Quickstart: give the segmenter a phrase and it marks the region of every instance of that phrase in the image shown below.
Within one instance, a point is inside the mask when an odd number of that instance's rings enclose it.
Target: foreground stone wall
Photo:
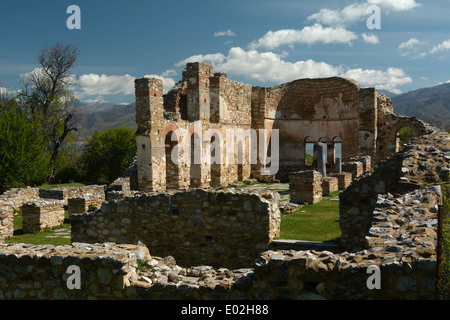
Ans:
[[[353,182],[350,187],[343,191],[340,195],[340,227],[342,231],[342,244],[347,248],[363,248],[367,246],[366,236],[369,236],[369,231],[380,212],[380,208],[392,206],[391,210],[398,211],[405,207],[411,209],[409,202],[414,201],[424,202],[419,198],[411,200],[404,197],[404,194],[441,181],[448,181],[448,174],[450,166],[450,154],[448,150],[450,146],[450,138],[448,133],[436,131],[414,140],[399,153],[377,166],[372,174],[368,174]],[[395,196],[387,202],[380,200],[379,196],[389,194]],[[423,209],[427,212],[435,205],[436,200],[430,201]],[[388,222],[394,225],[404,224],[406,222]],[[406,218],[403,213],[397,213],[401,219]]]
[[[132,245],[119,245],[105,244],[97,245],[75,244],[68,246],[36,245],[14,244],[0,245],[0,300],[22,299],[31,300],[116,299],[123,299],[126,293],[124,289],[126,280],[130,273],[135,271],[137,258],[147,259],[152,258],[146,248]],[[69,266],[76,266],[80,268],[80,289],[70,289],[66,283],[74,284],[69,278],[74,271],[68,271]]]
[[[279,195],[269,192],[258,192],[246,193],[228,190],[211,191],[198,189],[184,191],[150,194],[143,194],[117,201],[113,200],[103,204],[100,210],[82,215],[74,215],[70,216],[72,227],[72,242],[96,243],[101,242],[134,243],[141,241],[156,255],[162,256],[169,255],[173,256],[182,264],[206,264],[214,266],[228,266],[237,267],[249,265],[265,250],[273,239],[279,236],[280,224]]]

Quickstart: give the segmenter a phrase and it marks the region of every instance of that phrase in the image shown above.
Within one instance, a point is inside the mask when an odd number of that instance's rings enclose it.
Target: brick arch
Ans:
[[[414,118],[411,118],[407,119],[403,119],[391,127],[390,133],[389,140],[392,145],[396,145],[397,143],[397,137],[398,133],[401,129],[407,127],[412,129],[414,138],[415,137],[417,137],[423,134],[425,127],[424,123]]]

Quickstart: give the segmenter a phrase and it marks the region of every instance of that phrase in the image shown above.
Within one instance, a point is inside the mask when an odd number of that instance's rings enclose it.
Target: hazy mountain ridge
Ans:
[[[106,101],[102,101],[97,103],[88,104],[81,102],[81,106],[82,114],[78,123],[79,133],[79,140],[83,140],[85,138],[90,136],[95,131],[102,131],[113,128],[128,126],[131,128],[136,129],[135,108],[135,103],[124,105],[119,105]]]
[[[418,118],[427,122],[434,118],[439,120],[444,124],[450,124],[450,83],[449,83],[427,88],[424,88],[393,96],[392,99],[394,107],[394,113]]]

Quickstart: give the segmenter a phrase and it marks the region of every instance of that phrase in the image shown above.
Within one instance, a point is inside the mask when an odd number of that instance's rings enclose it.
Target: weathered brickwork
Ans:
[[[324,79],[301,79],[269,88],[256,87],[230,80],[224,72],[214,72],[213,67],[205,63],[188,63],[184,71],[182,80],[165,96],[162,90],[162,81],[157,79],[137,79],[135,83],[136,93],[136,111],[138,156],[137,185],[131,189],[142,191],[161,191],[167,189],[183,189],[201,187],[221,187],[238,180],[243,181],[252,174],[255,178],[265,181],[276,179],[284,182],[288,181],[290,172],[310,170],[305,164],[307,139],[313,141],[313,169],[317,164],[317,146],[320,141],[326,144],[328,172],[334,171],[337,156],[344,162],[350,162],[352,158],[367,156],[363,171],[367,171],[375,164],[395,154],[397,142],[396,135],[401,126],[413,126],[416,136],[425,133],[423,123],[415,119],[393,114],[392,101],[372,88],[362,88],[353,80],[335,77]],[[270,153],[268,145],[259,148],[259,156],[255,163],[246,157],[243,165],[225,163],[211,164],[201,157],[193,165],[175,163],[172,152],[183,138],[179,135],[172,139],[172,131],[187,130],[191,137],[197,137],[201,140],[200,147],[206,153],[211,146],[212,138],[203,139],[202,134],[211,129],[215,129],[223,142],[227,142],[226,133],[228,129],[253,129],[257,131],[266,130],[268,141],[272,139],[274,129],[279,133],[279,142],[274,140],[279,156],[279,164],[270,174],[272,178],[261,174]],[[239,143],[234,143],[234,151],[222,146],[222,153],[236,153]],[[247,156],[250,149],[249,141],[245,140],[241,145]],[[189,160],[196,151],[187,149],[183,153],[190,153]],[[259,135],[254,141],[259,145],[261,141]],[[336,154],[338,143],[340,154]]]
[[[289,177],[289,187],[290,201],[294,203],[303,203],[314,204],[319,202],[322,198],[322,176],[319,172],[312,170],[307,171],[303,171],[299,172],[291,173]]]
[[[68,199],[73,198],[80,197],[103,196],[104,198],[105,192],[105,185],[90,185],[92,186],[68,187],[64,187],[56,188],[49,190],[45,190],[39,189],[39,197],[43,199],[49,199],[60,200],[64,201],[64,204],[68,205]]]
[[[32,202],[24,203],[21,208],[22,214],[22,228],[23,232],[30,233],[39,232],[43,230],[48,227],[52,227],[61,225],[64,221],[64,214],[63,201],[41,200],[43,199]]]
[[[338,179],[339,178],[333,177],[323,177],[322,180],[322,192],[323,196],[325,196],[331,194],[331,193],[339,190]]]
[[[338,188],[339,190],[343,190],[345,189],[351,184],[352,180],[352,174],[347,172],[344,172],[340,173],[333,173],[329,174],[330,177],[334,177],[338,179]]]
[[[69,215],[76,214],[83,214],[89,211],[91,211],[95,208],[99,209],[104,201],[105,203],[105,196],[103,195],[99,195],[95,196],[85,197],[69,198],[68,201],[68,207]]]
[[[265,250],[274,238],[279,236],[280,224],[279,195],[270,192],[252,193],[245,193],[234,191],[220,191],[215,192],[199,189],[187,191],[170,192],[155,194],[143,194],[117,201],[110,201],[103,204],[100,210],[82,215],[71,216],[72,232],[72,242],[81,242],[96,243],[100,242],[133,243],[140,241],[145,244],[153,254],[161,256],[171,255],[184,265],[206,264],[216,266],[228,266],[241,267],[249,264]]]
[[[361,176],[364,172],[364,167],[362,162],[356,161],[352,161],[350,162],[346,162],[342,164],[342,171],[350,173],[352,176],[352,180],[354,180]]]

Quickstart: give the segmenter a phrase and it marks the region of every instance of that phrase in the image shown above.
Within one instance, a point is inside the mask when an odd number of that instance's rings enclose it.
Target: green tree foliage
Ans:
[[[0,112],[0,191],[4,191],[10,188],[16,187],[31,186],[39,185],[46,180],[51,171],[50,159],[51,155],[48,149],[48,142],[42,128],[40,119],[36,118],[32,121],[27,117],[27,113],[18,108],[15,100],[10,100],[1,104]]]
[[[80,160],[82,164],[83,170],[87,180],[91,182],[103,182],[110,183],[128,169],[133,160],[137,152],[135,138],[135,131],[128,127],[110,129],[102,132],[95,131],[90,138],[88,138],[86,143],[82,148]]]
[[[78,107],[74,102],[74,96],[70,89],[74,83],[75,77],[71,74],[71,70],[75,67],[79,53],[78,49],[70,45],[66,45],[61,42],[57,42],[54,46],[42,50],[38,57],[39,67],[22,78],[22,86],[18,96],[28,111],[32,118],[40,118],[42,126],[47,136],[48,143],[48,147],[51,152],[51,160],[53,168],[50,176],[53,176],[58,166],[58,158],[73,138],[75,130],[77,132],[77,123],[79,115]]]

